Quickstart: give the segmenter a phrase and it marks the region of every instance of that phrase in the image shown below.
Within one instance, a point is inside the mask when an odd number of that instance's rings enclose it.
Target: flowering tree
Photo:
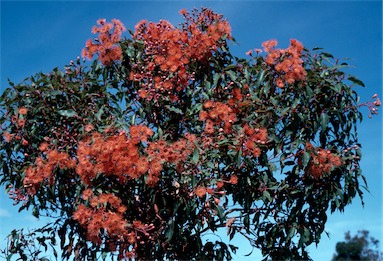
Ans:
[[[5,186],[16,203],[22,203],[20,210],[32,208],[34,216],[47,215],[57,220],[42,228],[25,235],[15,229],[9,237],[9,247],[3,251],[7,256],[18,255],[24,260],[39,257],[41,247],[54,246],[58,234],[63,260],[74,256],[76,260],[103,258],[116,255],[117,259],[176,259],[195,260],[204,259],[230,260],[237,247],[220,241],[204,240],[204,236],[223,227],[231,240],[234,236],[244,236],[254,248],[259,248],[264,256],[274,259],[309,259],[305,246],[319,242],[326,222],[328,209],[343,211],[356,195],[362,197],[361,182],[365,183],[359,164],[361,157],[356,125],[363,117],[358,107],[365,105],[375,115],[380,102],[376,96],[360,105],[354,87],[363,83],[355,77],[347,75],[342,69],[347,66],[319,48],[309,51],[298,40],[292,40],[286,49],[278,49],[276,40],[264,41],[262,49],[249,50],[246,58],[233,57],[227,44],[233,41],[229,22],[208,8],[190,11],[181,10],[184,21],[178,28],[164,20],[157,22],[140,21],[130,33],[130,38],[121,38],[126,27],[118,20],[99,19],[92,31],[98,38],[86,42],[82,55],[92,61],[90,65],[79,59],[71,63],[62,71],[56,68],[49,74],[37,74],[5,90],[1,97],[1,184]]]

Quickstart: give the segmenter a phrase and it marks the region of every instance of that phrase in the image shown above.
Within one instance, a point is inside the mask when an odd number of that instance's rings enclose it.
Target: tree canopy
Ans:
[[[356,236],[355,234],[352,238],[350,232],[345,233],[345,241],[339,242],[336,245],[336,252],[334,255],[332,260],[382,260],[383,256],[383,252],[379,252],[379,241],[369,235],[369,231],[363,230],[358,232]]]
[[[164,19],[158,22],[141,21],[124,37],[125,28],[121,21],[100,19],[91,31],[98,36],[86,42],[82,55],[86,59],[76,59],[62,69],[56,68],[48,73],[38,73],[17,84],[12,83],[2,94],[0,100],[2,142],[0,146],[1,183],[17,203],[22,203],[20,210],[32,208],[34,216],[47,215],[57,220],[26,236],[15,230],[9,238],[10,244],[5,252],[8,258],[16,254],[23,260],[39,256],[42,251],[28,247],[27,238],[32,238],[45,248],[56,243],[55,235],[59,236],[63,260],[74,256],[76,260],[104,258],[111,256],[119,259],[229,260],[238,247],[218,240],[204,240],[207,234],[226,228],[228,237],[243,236],[268,259],[310,259],[305,247],[319,242],[327,220],[327,210],[342,211],[357,196],[362,197],[365,180],[360,168],[361,146],[358,141],[357,123],[362,120],[361,106],[367,106],[371,114],[376,114],[380,101],[376,95],[361,105],[355,87],[364,85],[361,80],[346,73],[347,64],[338,60],[320,48],[308,49],[293,38],[285,49],[277,48],[277,40],[264,41],[261,49],[250,50],[244,58],[232,56],[229,47],[234,40],[228,20],[208,8],[180,10],[185,22],[176,27]]]

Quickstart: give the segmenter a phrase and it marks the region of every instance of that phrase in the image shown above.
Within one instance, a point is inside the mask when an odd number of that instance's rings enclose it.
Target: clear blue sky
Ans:
[[[338,58],[351,58],[348,63],[353,65],[349,72],[364,81],[366,87],[358,90],[362,100],[368,100],[375,92],[382,98],[382,3],[378,1],[291,1],[215,1],[91,1],[67,1],[63,2],[49,1],[38,2],[28,1],[1,1],[1,48],[0,87],[2,92],[7,86],[7,77],[16,83],[39,71],[48,72],[56,66],[63,67],[80,54],[86,40],[92,37],[90,30],[98,18],[118,18],[130,29],[141,19],[156,21],[166,19],[176,25],[182,20],[177,11],[183,8],[189,9],[202,6],[209,7],[225,16],[231,24],[233,34],[239,44],[231,47],[235,55],[244,57],[247,50],[260,47],[263,41],[273,38],[277,39],[281,48],[287,47],[290,38],[296,38],[309,48],[322,47]],[[367,118],[368,111],[364,108],[365,118],[359,127],[359,135],[363,148],[362,169],[369,183],[370,193],[365,194],[365,208],[361,206],[359,198],[342,213],[335,213],[329,217],[326,229],[331,235],[331,240],[324,235],[320,244],[309,249],[313,260],[330,260],[335,250],[336,242],[343,240],[345,232],[349,230],[353,234],[362,229],[368,229],[375,238],[383,241],[382,228],[382,113],[371,120]],[[4,246],[4,238],[14,227],[25,228],[40,225],[37,220],[27,215],[17,213],[18,207],[14,207],[5,193],[0,191],[0,247]],[[238,238],[234,243],[242,246],[244,250],[239,252],[235,260],[256,260],[260,257],[256,251],[250,259],[242,256],[250,251],[245,240]]]

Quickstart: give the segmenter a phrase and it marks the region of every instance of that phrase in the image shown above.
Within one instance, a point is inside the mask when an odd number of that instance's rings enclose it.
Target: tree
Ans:
[[[379,252],[379,241],[374,238],[369,236],[369,231],[363,230],[358,232],[353,238],[348,231],[345,235],[345,241],[339,242],[336,245],[336,252],[334,255],[332,260],[382,260],[383,254]]]
[[[63,260],[74,256],[76,260],[116,257],[120,260],[133,258],[142,259],[229,260],[238,247],[219,241],[203,240],[205,235],[225,228],[230,239],[237,235],[245,237],[253,247],[261,249],[266,259],[310,259],[305,247],[319,241],[326,222],[328,209],[343,211],[357,194],[362,199],[364,178],[360,170],[361,151],[357,136],[356,123],[362,119],[361,106],[367,106],[372,114],[376,114],[380,101],[375,94],[367,103],[358,104],[357,85],[364,86],[363,82],[343,71],[347,66],[319,48],[310,51],[294,38],[286,49],[278,49],[276,39],[262,43],[263,48],[249,51],[246,58],[233,57],[229,49],[229,41],[234,41],[229,24],[222,16],[206,8],[189,11],[181,10],[184,21],[178,28],[164,20],[157,22],[140,21],[130,33],[130,38],[121,38],[126,27],[118,20],[99,19],[91,31],[99,37],[87,41],[82,56],[94,61],[89,64],[79,58],[61,70],[57,68],[47,74],[39,73],[18,84],[11,83],[1,96],[1,182],[17,203],[22,203],[20,210],[32,208],[34,216],[47,215],[57,220],[40,229],[26,234],[15,230],[9,238],[9,248],[4,251],[8,258],[18,254],[22,259],[39,258],[41,247],[55,246],[55,235],[59,236]],[[34,249],[26,238],[37,241]]]

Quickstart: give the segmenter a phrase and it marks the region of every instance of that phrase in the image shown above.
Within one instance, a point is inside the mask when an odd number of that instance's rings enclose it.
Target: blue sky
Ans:
[[[347,62],[354,66],[347,71],[364,81],[366,88],[358,88],[362,101],[367,100],[376,93],[382,98],[382,3],[378,1],[231,1],[212,1],[67,1],[63,2],[53,1],[36,2],[32,1],[1,1],[1,42],[0,87],[2,92],[7,86],[7,77],[16,83],[37,72],[48,72],[57,66],[61,68],[80,54],[86,40],[92,37],[90,30],[98,18],[120,19],[129,29],[142,19],[154,21],[165,19],[176,25],[182,20],[178,12],[182,8],[189,9],[202,6],[209,7],[225,16],[231,24],[233,35],[239,44],[230,47],[236,56],[244,57],[247,50],[260,47],[262,42],[272,38],[278,40],[281,48],[287,47],[290,38],[298,39],[308,48],[321,47],[339,58],[351,58]],[[353,234],[362,229],[370,230],[372,236],[382,241],[382,113],[372,119],[367,118],[368,109],[364,108],[365,118],[359,127],[359,137],[363,147],[362,168],[369,184],[370,193],[365,193],[365,207],[361,207],[360,200],[356,198],[344,213],[335,213],[329,217],[326,229],[331,235],[331,240],[324,234],[320,245],[309,248],[313,260],[330,260],[335,250],[336,242],[343,240],[345,232],[349,230]],[[43,222],[24,214],[19,214],[4,192],[0,192],[0,247],[4,246],[4,237],[15,227],[19,228],[37,226]],[[239,238],[234,241],[244,249],[238,253],[235,260],[256,260],[259,255],[256,250],[251,258],[242,257],[251,251],[245,240]]]

